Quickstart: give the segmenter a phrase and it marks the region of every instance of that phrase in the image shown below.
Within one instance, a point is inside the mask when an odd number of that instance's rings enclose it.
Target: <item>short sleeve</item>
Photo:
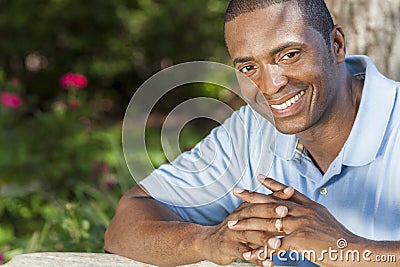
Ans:
[[[157,200],[165,204],[185,220],[205,225],[212,225],[220,222],[242,202],[231,194],[233,187],[251,188],[257,186],[254,177],[258,165],[266,167],[260,163],[261,156],[266,150],[262,145],[262,140],[265,136],[265,120],[259,117],[248,105],[235,112],[220,126],[212,130],[210,134],[190,151],[183,153],[171,163],[162,165],[142,181],[141,185]],[[251,141],[259,146],[250,145]],[[269,135],[274,134],[270,131]]]

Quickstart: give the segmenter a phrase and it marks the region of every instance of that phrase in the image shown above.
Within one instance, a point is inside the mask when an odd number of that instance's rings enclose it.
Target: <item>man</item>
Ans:
[[[187,167],[182,156],[175,161],[175,166],[165,165],[123,196],[105,236],[105,247],[107,251],[152,264],[164,266],[181,265],[206,260],[221,264],[228,264],[237,258],[264,266],[274,266],[269,254],[277,255],[278,250],[302,252],[309,260],[324,266],[375,266],[385,255],[385,266],[396,266],[388,258],[400,260],[400,189],[400,123],[399,84],[380,75],[369,58],[362,56],[345,58],[346,51],[344,33],[341,27],[334,24],[323,0],[231,0],[227,10],[225,20],[225,35],[227,47],[235,67],[258,86],[258,91],[242,89],[253,109],[247,106],[234,114],[223,126],[233,138],[233,156],[228,158],[234,167],[226,173],[235,181],[236,189],[211,203],[188,207],[164,201],[160,191],[175,192],[182,200],[190,202],[190,198],[203,198],[202,194],[185,195],[183,190],[175,190],[172,184],[205,184],[222,173],[226,162],[225,154],[229,150],[222,127],[214,130],[204,142],[205,154],[215,151],[216,159],[207,171],[193,173],[181,171],[179,167]],[[276,147],[271,168],[258,166],[258,157],[270,148],[258,146],[271,137],[274,125],[279,132],[276,137]],[[265,99],[273,117],[262,119],[251,110],[260,110],[265,104]],[[239,121],[243,123],[245,129],[252,129],[260,123],[262,138],[252,131],[240,130]],[[272,178],[258,177],[264,187],[256,187],[256,176],[261,172]],[[240,180],[235,180],[235,170],[244,170]],[[204,195],[213,195],[213,190],[204,190]],[[197,147],[187,155],[199,153]]]

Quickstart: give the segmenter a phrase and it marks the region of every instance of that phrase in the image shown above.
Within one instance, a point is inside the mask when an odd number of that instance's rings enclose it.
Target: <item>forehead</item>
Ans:
[[[251,56],[254,54],[270,51],[283,44],[290,42],[305,43],[310,42],[317,36],[322,38],[317,31],[304,23],[299,8],[295,2],[285,2],[280,4],[275,4],[268,7],[256,10],[252,12],[241,14],[233,20],[225,24],[225,37],[229,52],[232,58],[236,56]]]

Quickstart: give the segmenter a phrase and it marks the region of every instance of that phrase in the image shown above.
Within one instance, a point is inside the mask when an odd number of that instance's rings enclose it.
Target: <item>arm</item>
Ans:
[[[282,205],[287,206],[289,210],[288,214],[283,220],[284,237],[281,239],[280,248],[269,252],[275,254],[281,251],[293,250],[303,254],[307,258],[312,261],[323,266],[376,266],[380,263],[386,266],[397,266],[400,259],[400,241],[375,241],[366,239],[356,235],[348,230],[333,217],[326,208],[296,191],[290,200],[279,200],[279,195],[276,201]],[[257,224],[256,219],[251,218],[240,222],[230,228],[242,231],[254,229],[268,229],[267,224]],[[240,194],[235,194],[241,199],[250,203],[255,202],[261,203],[272,200],[261,194],[245,191]],[[273,191],[278,190],[284,190],[286,186],[268,178],[261,181],[264,186]],[[254,250],[249,258],[251,260],[257,257],[257,250]],[[339,240],[343,241],[338,244]]]
[[[116,213],[105,234],[105,251],[118,254],[140,261],[160,266],[173,266],[194,263],[204,260],[208,260],[221,265],[227,265],[237,258],[243,258],[243,253],[250,252],[257,246],[262,246],[275,235],[262,231],[238,231],[229,229],[228,222],[240,220],[241,218],[250,217],[257,213],[269,218],[278,218],[283,217],[287,214],[278,213],[282,208],[274,204],[253,204],[245,203],[241,205],[217,226],[206,226],[185,222],[167,207],[154,200],[139,187],[135,187],[125,194],[118,205]],[[256,259],[251,262],[261,265],[260,260]]]
[[[168,266],[197,262],[205,259],[201,252],[201,241],[206,231],[206,227],[184,222],[181,218],[166,207],[153,199],[138,186],[124,194],[119,203],[115,215],[110,224],[105,234],[105,250],[109,252],[114,253],[143,262],[164,266]]]

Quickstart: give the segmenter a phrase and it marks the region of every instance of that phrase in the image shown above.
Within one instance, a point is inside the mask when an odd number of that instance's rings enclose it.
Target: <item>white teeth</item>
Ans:
[[[302,91],[300,93],[283,103],[279,105],[271,105],[272,108],[279,110],[283,110],[289,107],[294,104],[301,99],[301,98],[305,93],[306,92]]]

